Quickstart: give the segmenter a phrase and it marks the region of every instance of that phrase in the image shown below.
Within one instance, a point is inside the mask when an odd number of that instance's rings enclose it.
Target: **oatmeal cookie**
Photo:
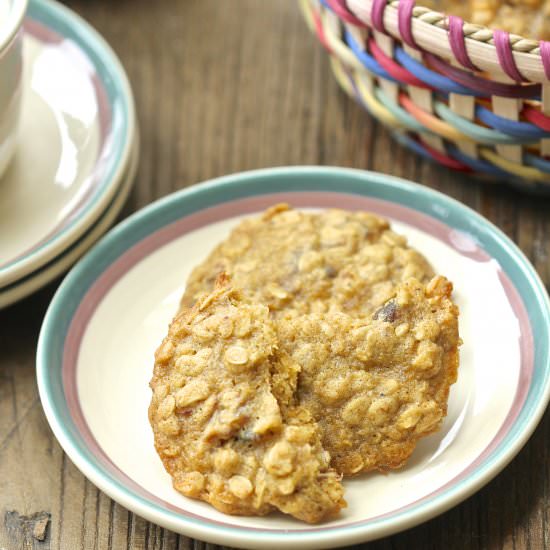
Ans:
[[[241,515],[263,515],[277,509],[307,522],[314,523],[335,516],[345,504],[340,477],[329,465],[330,456],[321,446],[319,429],[307,410],[294,400],[298,373],[291,361],[275,361],[277,337],[266,306],[242,303],[239,292],[226,286],[221,282],[211,294],[199,300],[192,309],[184,312],[175,318],[164,341],[156,352],[154,374],[151,383],[153,395],[149,410],[149,419],[154,432],[156,449],[177,490],[186,496],[206,501],[225,513]]]
[[[548,40],[550,36],[550,0],[422,0],[419,4],[454,15],[461,17],[472,23],[504,30],[511,33],[534,39]]]
[[[191,273],[182,302],[182,307],[190,307],[202,293],[211,291],[218,273],[225,272],[231,276],[234,285],[240,288],[253,302],[267,305],[274,316],[317,312],[340,311],[355,316],[368,315],[394,295],[395,285],[411,277],[427,283],[435,274],[426,259],[418,252],[408,247],[405,237],[394,233],[385,219],[369,213],[328,210],[320,212],[307,212],[291,209],[288,205],[282,204],[268,209],[262,216],[244,219],[220,245],[215,248],[208,258]]]
[[[344,476],[372,470],[385,471],[402,466],[413,451],[419,439],[436,431],[446,415],[449,388],[456,380],[458,364],[458,309],[451,299],[452,284],[438,275],[426,285],[413,278],[397,286],[392,297],[369,317],[358,318],[339,312],[314,313],[297,316],[289,314],[270,319],[264,307],[263,331],[271,331],[269,356],[272,394],[286,415],[286,423],[297,410],[313,430],[320,430],[322,445],[331,458],[331,466]],[[246,298],[233,293],[232,308],[236,309],[235,316],[247,318],[252,308],[263,308],[249,304]],[[247,337],[246,348],[249,353],[257,348],[257,341]]]
[[[315,314],[277,319],[278,356],[288,356],[300,371],[297,389],[297,401],[309,411],[321,429],[323,446],[332,456],[331,465],[340,473],[351,475],[375,469],[382,471],[401,467],[412,453],[419,439],[436,431],[446,415],[449,387],[456,381],[458,364],[458,309],[451,300],[452,284],[442,277],[435,277],[426,286],[412,278],[396,287],[393,297],[369,318],[359,319],[340,313]]]

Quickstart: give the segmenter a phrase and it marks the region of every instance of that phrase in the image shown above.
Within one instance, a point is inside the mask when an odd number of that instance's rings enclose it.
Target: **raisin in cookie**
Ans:
[[[278,356],[288,356],[300,372],[297,387],[297,401],[311,413],[321,429],[323,446],[332,456],[331,465],[340,473],[351,475],[375,469],[384,471],[402,466],[412,453],[419,439],[436,431],[446,415],[449,387],[456,381],[458,364],[458,310],[451,299],[452,284],[442,277],[436,277],[426,285],[412,278],[396,287],[393,297],[369,318],[360,319],[339,313],[312,314],[299,317],[278,318],[275,323],[278,342]]]
[[[321,446],[319,429],[307,409],[295,401],[297,373],[292,362],[275,361],[277,338],[266,306],[243,304],[238,292],[221,284],[212,293],[198,301],[193,308],[175,318],[165,339],[157,351],[151,387],[154,393],[148,413],[155,437],[155,447],[166,469],[172,477],[175,489],[187,496],[206,501],[225,513],[241,515],[263,515],[277,509],[307,522],[314,523],[335,516],[345,504],[340,477],[329,465],[330,456]]]
[[[272,207],[259,217],[245,219],[233,230],[227,239],[214,249],[208,258],[191,273],[182,302],[182,307],[190,307],[201,293],[210,292],[219,273],[224,272],[230,275],[234,284],[256,303],[268,305],[274,316],[291,313],[300,314],[315,312],[341,311],[354,316],[368,315],[388,300],[394,293],[395,285],[411,277],[427,283],[433,276],[433,270],[421,254],[407,246],[406,238],[392,231],[387,221],[373,214],[338,210],[311,212],[295,210],[284,204]]]

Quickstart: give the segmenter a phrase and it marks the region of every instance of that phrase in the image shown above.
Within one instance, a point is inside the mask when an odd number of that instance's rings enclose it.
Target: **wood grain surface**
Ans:
[[[386,130],[340,92],[331,75],[325,53],[307,32],[293,0],[93,0],[72,0],[65,2],[94,25],[112,45],[126,67],[135,92],[142,146],[136,185],[124,211],[124,216],[157,198],[207,178],[241,170],[277,165],[318,164],[366,168],[412,179],[446,193],[481,212],[516,241],[535,266],[548,287],[550,280],[550,199],[531,196],[494,184],[482,184],[423,161],[393,142]],[[179,536],[139,518],[112,501],[83,477],[61,450],[47,424],[40,405],[35,380],[35,351],[41,320],[59,281],[0,314],[0,549],[198,549],[212,549],[218,547]],[[390,538],[361,546],[370,549],[538,549],[550,547],[549,453],[550,423],[548,413],[529,442],[511,464],[479,493],[432,521]]]

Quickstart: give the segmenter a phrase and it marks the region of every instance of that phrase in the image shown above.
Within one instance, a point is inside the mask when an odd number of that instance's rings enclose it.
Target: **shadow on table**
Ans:
[[[41,325],[49,304],[63,277],[60,277],[42,289],[17,303],[0,310],[0,345],[2,349],[2,353],[6,353],[6,348],[13,348],[23,344],[27,345],[32,341],[37,341]]]

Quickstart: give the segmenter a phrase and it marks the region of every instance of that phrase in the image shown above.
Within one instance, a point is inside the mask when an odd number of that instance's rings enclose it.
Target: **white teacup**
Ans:
[[[4,173],[14,153],[17,142],[17,128],[21,101],[22,69],[22,26],[27,6],[28,0],[0,0],[0,177]]]

